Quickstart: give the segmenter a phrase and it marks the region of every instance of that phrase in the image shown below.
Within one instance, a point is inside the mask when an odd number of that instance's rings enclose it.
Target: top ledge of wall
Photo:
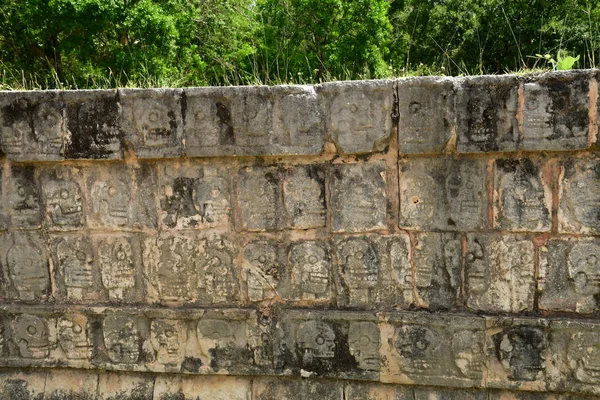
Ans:
[[[397,137],[399,154],[479,153],[492,152],[578,150],[598,146],[597,102],[598,70],[575,70],[518,76],[514,75],[461,77],[414,77],[389,80],[346,81],[309,85],[206,87],[175,89],[127,89],[60,91],[0,91],[0,149],[10,160],[20,162],[55,161],[79,159],[122,159],[125,150],[133,149],[137,157],[142,159],[184,157],[319,155],[332,143],[340,154],[365,154],[395,150],[393,138]]]

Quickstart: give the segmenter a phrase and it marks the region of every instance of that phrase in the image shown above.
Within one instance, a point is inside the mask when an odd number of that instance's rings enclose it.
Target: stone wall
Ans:
[[[581,399],[600,394],[600,164],[598,133],[598,74],[594,70],[519,77],[426,78],[328,83],[315,86],[242,87],[112,91],[0,92],[0,145],[4,154],[0,168],[0,398],[225,399]]]

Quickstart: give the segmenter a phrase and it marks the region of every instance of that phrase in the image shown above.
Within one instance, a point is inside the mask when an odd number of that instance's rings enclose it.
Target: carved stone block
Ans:
[[[540,263],[540,276],[538,282],[538,288],[540,292],[539,307],[544,310],[567,311],[574,311],[580,313],[590,313],[596,311],[600,308],[599,298],[600,290],[600,240],[578,238],[576,239],[552,239],[539,249]]]
[[[459,83],[456,100],[457,132],[458,140],[457,147],[458,151],[470,153],[476,152],[514,151],[519,148],[519,135],[517,117],[518,79],[513,76],[481,76],[466,78]]]
[[[551,390],[563,390],[600,395],[600,353],[598,345],[600,341],[600,324],[588,321],[572,321],[558,320],[552,322],[551,339],[549,353],[553,355],[552,360],[562,374],[553,374],[550,383]]]
[[[231,204],[229,171],[227,167],[223,167],[204,165],[169,165],[160,167],[160,192],[161,216],[164,227],[177,229],[188,228],[202,228],[222,226],[227,226],[230,219]]]
[[[60,317],[57,324],[57,336],[58,346],[62,352],[65,359],[72,360],[91,360],[93,352],[93,342],[88,319],[85,315],[78,313],[69,313]]]
[[[10,299],[29,302],[36,302],[46,301],[51,295],[51,285],[49,269],[49,258],[45,242],[41,234],[37,231],[30,232],[17,232],[4,234],[1,238],[0,245],[2,257],[1,263],[3,270],[5,296]]]
[[[289,245],[287,251],[287,262],[289,274],[289,288],[286,298],[297,301],[310,300],[316,300],[327,301],[331,299],[332,295],[333,284],[330,249],[327,244],[316,241],[298,241]]]
[[[235,245],[229,238],[219,234],[195,235],[179,235],[164,235],[145,239],[143,260],[148,292],[148,301],[164,303],[193,303],[205,305],[237,304],[238,300],[238,284],[235,264],[237,253]]]
[[[252,399],[257,400],[267,400],[278,399],[299,400],[313,398],[325,400],[342,400],[344,397],[344,388],[342,382],[333,381],[303,380],[294,379],[294,380],[278,378],[266,378],[254,381]]]
[[[276,230],[281,224],[280,219],[282,217],[278,211],[281,210],[281,192],[279,172],[276,168],[260,168],[248,167],[240,170],[237,177],[237,200],[239,212],[238,219],[240,228],[244,230],[257,231]]]
[[[269,240],[256,240],[248,243],[243,247],[242,270],[242,278],[246,291],[246,295],[249,302],[258,302],[268,300],[276,297],[280,295],[280,285],[285,279],[285,269],[286,263],[283,244]]]
[[[338,279],[338,305],[355,308],[396,307],[406,308],[413,303],[412,282],[412,276],[410,260],[410,240],[407,234],[385,236],[358,236],[336,237],[334,242]]]
[[[380,336],[378,323],[374,314],[364,313],[349,313],[331,312],[323,313],[286,310],[277,326],[280,330],[280,342],[275,349],[275,360],[277,368],[288,370],[293,374],[307,374],[311,376],[350,377],[373,380],[378,378],[382,362],[379,353]]]
[[[100,273],[104,296],[110,303],[126,303],[139,302],[143,295],[142,275],[141,266],[141,251],[139,238],[135,235],[123,234],[117,235],[98,235],[93,237],[93,242],[97,252],[97,263]]]
[[[359,83],[355,82],[330,82],[317,86],[317,91],[321,99],[327,134],[334,141],[339,152],[347,154],[368,153],[382,151],[386,149],[393,134],[392,111],[395,90],[393,80],[373,81]]]
[[[87,205],[88,213],[87,219],[89,228],[136,229],[156,226],[156,208],[154,192],[156,181],[152,167],[144,163],[138,168],[131,168],[124,165],[111,164],[104,166],[96,166],[92,168],[85,168],[84,173],[86,184]]]
[[[587,147],[587,142],[589,119],[588,113],[589,103],[589,82],[591,78],[589,72],[575,71],[550,73],[531,78],[524,84],[523,131],[523,149],[528,150],[560,150],[579,149]]]
[[[398,81],[399,133],[399,145],[401,153],[406,154],[439,153],[445,150],[453,134],[453,130],[455,125],[453,80],[446,78],[438,78],[423,77]]]
[[[472,386],[482,380],[484,371],[485,320],[479,317],[435,316],[405,313],[391,313],[386,315],[387,322],[381,327],[382,337],[381,353],[386,355],[387,364],[381,379],[387,382],[406,383],[419,382],[423,384],[443,386],[466,387]]]
[[[185,356],[188,328],[184,321],[174,319],[156,318],[151,321],[150,330],[150,343],[152,348],[153,358],[153,362],[162,367],[167,371],[179,372]]]
[[[596,234],[600,233],[600,160],[596,157],[589,157],[584,159],[572,159],[564,161],[562,165],[561,180],[559,184],[559,193],[558,226],[560,232],[577,233],[587,233]]]
[[[325,227],[326,219],[326,215],[325,172],[323,167],[318,165],[307,165],[290,167],[285,171],[282,180],[282,184],[284,215],[284,225],[289,228],[302,229],[320,228]]]
[[[131,143],[136,154],[139,158],[155,158],[180,156],[183,152],[183,124],[181,99],[182,89],[118,89],[122,107],[122,124],[125,139]]]
[[[549,373],[548,366],[551,360],[549,327],[547,321],[532,319],[502,319],[486,318],[487,331],[486,338],[488,354],[487,367],[488,372],[487,387],[518,388],[535,388],[539,390],[545,387],[545,381]]]
[[[42,360],[48,358],[52,349],[56,344],[55,337],[51,337],[51,330],[54,320],[49,319],[44,316],[29,314],[19,314],[11,321],[12,341],[13,347],[17,355],[24,359],[33,359]]]
[[[121,125],[117,92],[113,90],[96,91],[78,90],[61,92],[61,99],[66,103],[66,124],[69,134],[69,139],[65,147],[65,158],[72,159],[109,159],[122,158],[122,146],[124,135]]]
[[[264,358],[265,351],[269,351],[272,345],[272,339],[269,331],[258,326],[256,313],[249,311],[226,310],[222,311],[212,310],[205,313],[197,322],[196,328],[197,348],[197,357],[201,362],[200,370],[213,373],[246,374],[260,372],[265,365],[270,366],[271,362],[270,357]]]
[[[335,165],[332,170],[331,195],[332,221],[332,231],[337,232],[353,232],[370,231],[385,228],[387,209],[387,180],[385,163],[373,163],[371,164],[355,164]]]
[[[64,105],[60,99],[57,92],[5,92],[0,101],[0,115],[1,119],[0,140],[2,150],[10,160],[19,161],[55,161],[64,159],[65,147],[70,138],[65,126],[64,115]]]
[[[40,186],[33,166],[12,166],[10,172],[10,176],[7,193],[7,203],[12,227],[21,228],[39,228],[41,224],[41,215]]]
[[[494,227],[504,230],[525,231],[550,231],[551,225],[552,191],[547,183],[548,175],[543,164],[527,159],[502,159],[496,160],[495,169],[494,214]]]
[[[478,229],[486,227],[488,223],[487,210],[488,205],[486,185],[486,166],[484,162],[479,160],[457,160],[441,159],[409,159],[400,163],[400,206],[399,225],[406,228],[451,230]]]
[[[119,364],[136,364],[142,362],[146,357],[145,350],[147,347],[146,343],[149,337],[148,321],[144,317],[125,314],[119,314],[115,313],[105,316],[102,322],[102,328],[103,348],[110,363]]]
[[[322,150],[325,139],[325,132],[324,125],[317,95],[313,86],[297,86],[276,86],[271,89],[274,97],[273,120],[273,140],[271,146],[271,154],[292,154],[296,155],[311,154],[319,154]]]
[[[42,197],[45,213],[45,225],[48,229],[55,230],[65,230],[80,229],[85,226],[86,217],[84,212],[83,191],[82,177],[79,169],[72,167],[62,166],[53,168],[43,169],[40,174],[40,178],[42,187]]]
[[[533,310],[533,301],[535,286],[534,245],[528,237],[512,235],[478,234],[467,234],[467,249],[465,263],[465,280],[468,307],[475,310],[498,312],[520,312]]]
[[[419,304],[431,310],[442,309],[452,309],[460,307],[460,293],[462,280],[461,275],[463,261],[461,235],[454,233],[441,233],[432,232],[416,234],[415,246],[413,256],[413,263],[415,267],[415,281]]]

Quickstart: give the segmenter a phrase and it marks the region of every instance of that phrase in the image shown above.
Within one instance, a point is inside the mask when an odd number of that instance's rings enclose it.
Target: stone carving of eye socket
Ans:
[[[258,258],[258,262],[262,264],[265,264],[267,260],[267,257],[264,255],[260,255]]]
[[[426,340],[424,339],[420,339],[416,341],[415,346],[418,349],[422,351],[426,350],[428,348],[429,344],[430,343]]]
[[[171,330],[167,330],[166,332],[165,330],[165,336],[169,338],[174,336],[175,333]]]
[[[69,193],[67,189],[62,189],[60,193],[60,197],[63,199],[68,199],[69,197]]]
[[[151,111],[148,116],[148,120],[153,123],[156,123],[159,119],[159,117],[158,112],[154,111]]]
[[[112,197],[116,196],[118,192],[116,188],[114,186],[110,186],[108,189],[108,193],[110,197]]]
[[[537,109],[539,106],[539,102],[537,98],[532,98],[527,101],[526,106],[527,109],[532,111]]]
[[[26,193],[25,189],[21,186],[19,186],[18,191],[19,196],[24,197]]]
[[[126,257],[126,255],[124,251],[122,250],[118,250],[116,254],[116,258],[119,260],[124,260]]]
[[[29,334],[33,336],[37,333],[37,328],[34,326],[33,325],[29,325],[27,328],[28,335]]]
[[[314,264],[317,263],[318,259],[317,256],[313,255],[312,255],[308,257],[308,261],[310,264]]]
[[[358,110],[358,105],[355,104],[351,104],[349,107],[349,108],[352,113],[354,113],[358,112],[359,108]]]
[[[82,331],[82,327],[80,325],[76,324],[74,324],[72,328],[73,332],[76,334],[80,334]]]
[[[76,257],[78,261],[82,261],[82,262],[86,260],[87,258],[87,254],[82,251],[77,251],[76,253]]]
[[[316,343],[319,345],[323,345],[325,342],[325,338],[323,336],[319,335],[316,338]]]
[[[420,103],[416,102],[411,102],[409,106],[409,110],[410,114],[416,114],[421,110],[422,106]]]
[[[364,253],[360,251],[359,251],[354,254],[354,255],[356,259],[361,260],[364,258]]]

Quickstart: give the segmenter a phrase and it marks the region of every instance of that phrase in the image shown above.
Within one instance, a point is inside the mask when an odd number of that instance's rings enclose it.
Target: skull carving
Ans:
[[[483,348],[481,343],[483,334],[481,332],[465,330],[461,330],[454,333],[452,339],[452,347],[454,355],[454,360],[455,364],[463,376],[474,379],[480,379],[482,375],[483,365]]]
[[[325,298],[329,296],[329,261],[325,249],[313,242],[305,242],[292,245],[289,255],[289,258],[292,269],[292,279],[294,287],[297,291],[300,299],[312,299]]]
[[[12,327],[13,331],[13,338],[21,356],[25,358],[43,359],[49,356],[51,345],[49,335],[48,323],[45,319],[33,315],[23,314],[16,317],[13,321]]]
[[[547,346],[547,341],[546,336],[542,330],[538,328],[526,327],[521,326],[508,329],[494,336],[494,340],[496,348],[496,354],[505,369],[510,372],[509,378],[517,380],[533,381],[539,379],[543,376],[545,369],[545,353]]]
[[[129,225],[130,213],[130,186],[123,180],[116,178],[106,181],[98,181],[94,183],[91,190],[93,213],[100,217],[103,223],[108,225],[125,226]]]
[[[31,300],[38,299],[45,296],[48,292],[50,283],[48,265],[43,248],[34,241],[33,237],[15,234],[14,239],[14,243],[7,252],[6,260],[11,280],[21,300]]]
[[[22,168],[13,168],[12,172],[11,189],[8,193],[9,201],[13,211],[12,214],[13,223],[24,223],[28,225],[34,225],[39,224],[40,213],[39,198],[39,194],[34,175],[34,170],[30,167],[24,167]]]
[[[379,260],[375,251],[372,245],[368,240],[360,238],[353,238],[346,241],[342,248],[342,263],[347,285],[352,289],[373,289],[377,284],[379,269]]]
[[[62,147],[63,137],[63,121],[60,113],[55,104],[43,102],[39,105],[35,113],[35,131],[37,142],[40,148],[39,149],[42,154],[58,154]]]
[[[199,258],[198,263],[198,268],[200,277],[199,282],[199,287],[204,290],[213,304],[226,302],[235,292],[235,283],[233,279],[233,256],[219,240],[215,242],[208,243]]]
[[[244,265],[246,270],[248,298],[252,301],[258,301],[274,297],[279,273],[278,268],[276,247],[266,242],[257,242],[255,243],[249,243],[244,250]]]
[[[140,355],[141,343],[141,336],[135,320],[126,316],[117,316],[113,315],[105,318],[103,322],[103,337],[107,352],[110,360],[116,363],[134,363],[138,361]]]
[[[576,220],[583,226],[592,228],[596,230],[600,230],[600,220],[598,217],[600,214],[600,168],[596,163],[592,166],[581,170],[577,170],[575,177],[567,182],[565,191],[568,195],[568,200],[570,200],[571,208]]]
[[[379,330],[376,323],[364,321],[362,322],[351,322],[349,326],[348,337],[349,350],[357,362],[360,369],[378,371],[380,366],[379,349]]]
[[[485,257],[484,246],[476,239],[469,243],[469,248],[466,257],[466,281],[469,294],[482,294],[488,290],[490,283],[490,279]]]
[[[172,134],[176,123],[173,111],[169,110],[167,106],[157,101],[151,100],[146,100],[138,99],[134,105],[135,118],[137,127],[143,138],[144,145],[148,147],[164,147],[169,145],[172,139]]]
[[[575,378],[580,382],[599,385],[600,381],[600,334],[597,332],[589,332],[576,332],[571,335],[571,340],[568,347],[568,357],[570,365],[574,372]]]
[[[600,293],[600,248],[597,244],[585,243],[578,243],[573,246],[568,256],[567,263],[569,276],[575,287],[576,292],[585,296],[593,296]]]
[[[215,176],[207,176],[198,180],[194,194],[194,201],[200,212],[205,223],[211,224],[226,221],[229,211],[229,193],[227,181],[225,179]]]
[[[336,346],[335,341],[336,337],[334,332],[330,325],[324,322],[318,321],[306,321],[299,325],[296,332],[296,346],[301,355],[303,364],[311,364],[316,359],[330,359],[335,357],[335,350]]]
[[[185,327],[182,323],[176,320],[157,319],[152,321],[151,326],[151,344],[155,352],[156,360],[160,363],[165,365],[180,364],[183,358]]]
[[[155,270],[152,271],[152,276],[154,283],[162,300],[192,300],[195,296],[193,285],[197,282],[197,277],[192,259],[195,254],[195,248],[194,243],[191,239],[180,237],[170,237],[159,243],[159,251],[158,260]]]
[[[405,325],[398,328],[396,332],[395,346],[399,354],[402,365],[402,370],[411,373],[432,373],[438,369],[442,354],[443,344],[439,333],[432,330],[427,327],[418,325]]]
[[[471,142],[484,144],[493,143],[497,132],[498,116],[492,98],[485,92],[480,91],[472,93],[467,105],[467,136]]]
[[[47,214],[49,219],[49,223],[54,226],[63,227],[75,227],[83,225],[82,199],[80,188],[78,184],[72,181],[64,179],[57,179],[49,181],[44,185],[43,190],[46,201]]]
[[[342,140],[341,147],[352,146],[356,146],[356,143],[365,144],[371,144],[372,140],[377,139],[377,132],[373,132],[376,124],[373,105],[370,99],[362,93],[351,92],[339,95],[333,101],[331,107],[331,127],[334,133],[338,135],[338,140]]]
[[[91,357],[93,348],[87,330],[87,318],[81,314],[76,316],[61,318],[58,323],[58,339],[59,345],[68,359],[90,359]]]
[[[94,253],[91,243],[84,239],[75,240],[69,239],[64,239],[56,246],[56,252],[60,270],[63,275],[68,297],[81,299],[82,289],[93,287],[93,269]]]
[[[536,228],[540,221],[545,219],[547,212],[544,205],[544,195],[541,183],[538,178],[519,169],[514,172],[506,174],[500,181],[501,199],[501,208],[503,218],[520,228]]]
[[[125,290],[135,286],[135,273],[132,248],[128,240],[124,238],[118,238],[117,240],[111,241],[103,241],[99,247],[99,255],[103,286],[108,290],[110,299],[118,301],[123,299]]]

